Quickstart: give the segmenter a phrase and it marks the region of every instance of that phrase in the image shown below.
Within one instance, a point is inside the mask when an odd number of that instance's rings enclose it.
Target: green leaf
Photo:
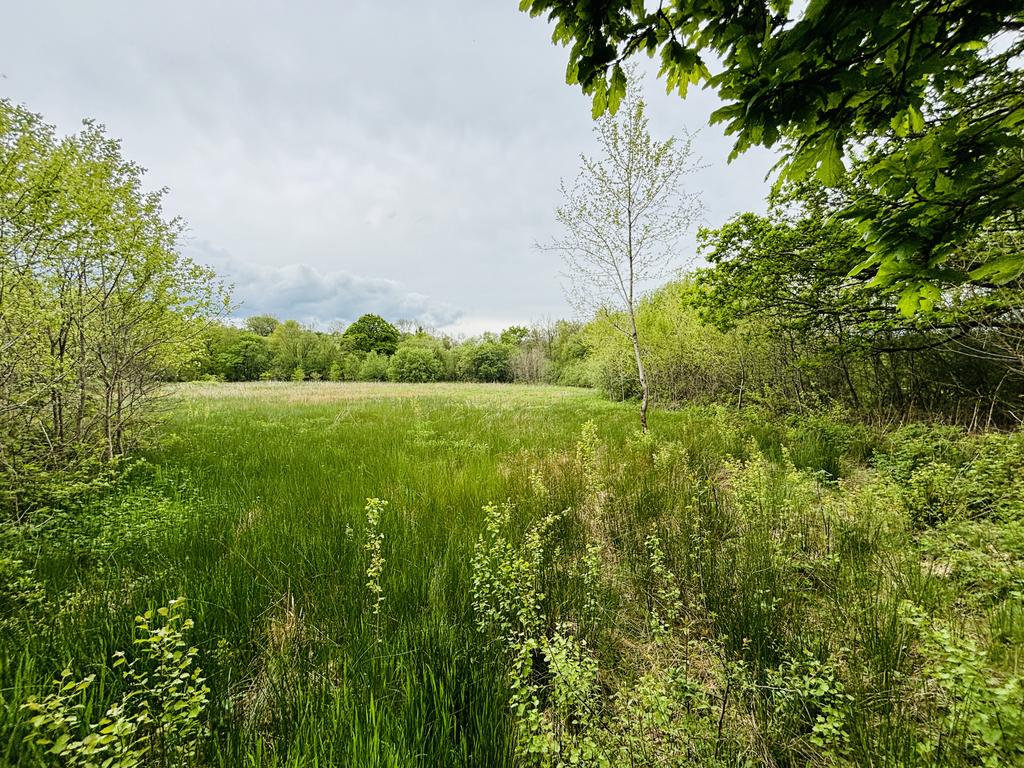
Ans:
[[[897,303],[897,307],[904,316],[909,318],[916,314],[920,306],[920,286],[916,284],[906,287],[901,293]]]
[[[604,76],[598,76],[593,81],[593,86],[594,92],[593,96],[592,119],[598,119],[605,113],[608,107],[607,92],[607,84]]]
[[[839,182],[846,170],[842,160],[843,152],[837,136],[831,141],[824,144],[819,155],[820,159],[817,171],[817,176],[825,185],[833,185]]]
[[[977,281],[989,281],[1001,285],[1024,275],[1024,254],[1014,253],[994,259],[972,271],[969,275],[971,279]]]
[[[608,93],[608,110],[612,115],[616,114],[621,103],[626,94],[627,84],[627,79],[625,74],[620,65],[616,64],[613,70],[610,89]]]

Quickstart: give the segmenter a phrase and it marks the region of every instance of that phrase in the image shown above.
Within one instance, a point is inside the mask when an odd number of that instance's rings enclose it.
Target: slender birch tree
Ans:
[[[610,95],[611,109],[597,120],[595,131],[602,154],[594,159],[581,154],[581,171],[573,184],[561,183],[564,202],[555,211],[564,233],[546,248],[561,252],[566,263],[567,296],[581,314],[602,317],[614,330],[627,336],[631,341],[641,393],[640,428],[646,433],[650,393],[644,362],[644,347],[635,316],[644,290],[671,273],[680,237],[698,221],[704,208],[698,193],[683,189],[683,178],[698,168],[690,135],[658,141],[650,135],[645,106],[634,72],[617,78],[618,90]]]

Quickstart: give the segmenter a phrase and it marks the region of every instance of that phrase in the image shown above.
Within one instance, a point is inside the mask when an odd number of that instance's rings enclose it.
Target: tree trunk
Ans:
[[[631,307],[630,311],[631,327],[632,328],[631,337],[642,395],[640,415],[641,429],[644,434],[648,431],[647,418],[647,413],[649,402],[649,387],[641,355],[635,316]]]

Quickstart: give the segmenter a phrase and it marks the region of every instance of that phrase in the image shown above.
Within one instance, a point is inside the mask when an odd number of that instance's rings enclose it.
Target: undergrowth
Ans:
[[[384,386],[350,400],[296,385],[250,397],[239,387],[179,400],[166,425],[163,447],[106,485],[75,493],[33,518],[0,525],[0,765],[702,766],[988,766],[1024,764],[1021,653],[1024,643],[1024,446],[1018,433],[973,435],[942,427],[914,425],[883,433],[827,413],[780,422],[757,412],[695,406],[653,414],[651,435],[636,434],[631,409],[572,390],[464,387],[429,395]]]

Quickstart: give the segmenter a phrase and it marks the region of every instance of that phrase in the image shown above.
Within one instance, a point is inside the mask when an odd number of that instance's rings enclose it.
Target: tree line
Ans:
[[[204,352],[180,372],[181,378],[232,381],[392,381],[418,383],[444,381],[551,383],[589,385],[582,372],[585,353],[582,323],[562,320],[532,327],[517,326],[467,339],[435,334],[407,322],[392,323],[373,313],[362,316],[342,330],[320,331],[291,319],[282,321],[266,314],[249,317],[240,325],[223,322],[211,323],[203,333]]]
[[[939,417],[976,425],[1020,422],[1024,348],[1022,191],[1024,136],[1024,3],[889,1],[872,5],[814,1],[792,12],[787,3],[706,4],[677,0],[651,8],[642,3],[527,0],[521,7],[555,21],[555,40],[570,46],[568,80],[592,95],[604,157],[588,160],[557,216],[570,238],[552,244],[575,260],[591,310],[584,324],[565,322],[457,341],[365,316],[340,333],[320,333],[294,322],[255,318],[243,329],[219,322],[229,311],[229,295],[211,271],[180,254],[184,223],[163,213],[163,190],[146,190],[143,173],[94,122],[66,137],[25,108],[0,99],[0,501],[17,511],[33,504],[24,489],[61,473],[53,488],[64,488],[128,451],[163,382],[193,378],[249,379],[538,381],[599,386],[613,396],[668,402],[689,398],[764,403],[780,409],[839,404],[856,414],[878,418]],[[778,148],[783,154],[768,216],[745,213],[699,236],[707,267],[651,291],[644,279],[662,278],[679,235],[699,213],[699,197],[675,187],[692,166],[690,141],[655,141],[648,133],[642,102],[630,95],[628,61],[641,51],[662,56],[661,77],[684,97],[689,84],[705,83],[727,102],[712,120],[726,123],[738,154],[755,145]]]

